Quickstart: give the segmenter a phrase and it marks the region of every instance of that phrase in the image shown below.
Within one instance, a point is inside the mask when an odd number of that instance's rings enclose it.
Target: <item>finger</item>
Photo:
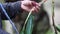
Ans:
[[[38,10],[37,13],[40,9],[40,7],[39,6],[36,6],[36,9]]]
[[[38,3],[34,1],[31,2],[33,6],[39,6],[39,3]]]
[[[35,12],[35,7],[34,7],[31,9],[32,11]],[[32,9],[33,9],[33,10]]]
[[[36,6],[40,6],[39,3],[36,3]]]
[[[34,12],[38,12],[37,8],[35,7],[33,11]]]
[[[37,9],[35,9],[37,13],[40,9],[40,7],[38,6],[34,7]]]

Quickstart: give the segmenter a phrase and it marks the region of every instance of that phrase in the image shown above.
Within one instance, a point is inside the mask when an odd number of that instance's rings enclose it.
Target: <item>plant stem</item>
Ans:
[[[58,34],[56,28],[55,27],[54,16],[54,0],[52,0],[52,19],[54,28],[55,34]]]

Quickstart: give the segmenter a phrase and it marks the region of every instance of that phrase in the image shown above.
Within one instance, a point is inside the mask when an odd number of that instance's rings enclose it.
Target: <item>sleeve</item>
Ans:
[[[21,6],[21,2],[19,1],[15,2],[12,3],[12,2],[2,4],[3,6],[10,18],[14,18],[16,15],[17,14],[22,12]],[[2,15],[1,14],[2,19],[7,19],[0,6],[0,10]]]

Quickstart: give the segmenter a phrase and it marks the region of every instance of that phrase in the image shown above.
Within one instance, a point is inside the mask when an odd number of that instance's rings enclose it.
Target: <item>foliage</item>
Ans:
[[[30,15],[29,19],[28,19],[25,29],[24,27],[20,33],[21,34],[32,34],[33,28],[33,19],[34,19],[33,15]]]

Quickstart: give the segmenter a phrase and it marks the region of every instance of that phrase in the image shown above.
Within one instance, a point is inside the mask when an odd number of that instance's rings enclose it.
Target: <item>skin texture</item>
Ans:
[[[33,1],[21,1],[21,8],[24,10],[29,12],[33,7],[35,7],[33,11],[34,13],[35,11],[38,12],[40,8],[39,9],[39,4],[37,2]]]

